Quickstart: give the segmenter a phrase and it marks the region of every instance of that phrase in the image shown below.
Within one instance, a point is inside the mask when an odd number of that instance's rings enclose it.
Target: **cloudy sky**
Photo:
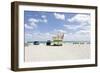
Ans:
[[[25,41],[33,41],[37,40],[42,41],[51,40],[54,35],[58,33],[56,32],[63,32],[64,34],[64,41],[89,41],[90,39],[90,14],[86,13],[72,13],[56,12],[50,12],[34,11],[24,11],[24,21]]]

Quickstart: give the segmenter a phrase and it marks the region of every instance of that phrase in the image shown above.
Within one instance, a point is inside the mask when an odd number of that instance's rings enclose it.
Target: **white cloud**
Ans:
[[[28,20],[29,24],[30,25],[34,27],[32,28],[37,28],[37,24],[39,21],[39,19],[31,18]]]
[[[70,22],[75,22],[86,23],[90,24],[90,16],[88,15],[82,14],[78,14],[73,17],[67,20]]]
[[[27,24],[25,24],[25,28],[28,29],[33,29],[33,27]]]
[[[52,35],[48,32],[46,33],[44,34],[48,36]]]
[[[47,19],[44,19],[43,22],[47,23]]]
[[[25,42],[32,41],[32,34],[30,33],[25,33]]]
[[[36,23],[39,22],[39,19],[31,18],[27,21],[32,22]]]
[[[33,38],[32,36],[33,39],[31,40],[36,40],[43,41],[52,40],[52,34],[48,32],[46,33],[42,33],[38,32],[40,33],[33,33]]]
[[[89,41],[90,39],[90,35],[85,35],[84,37],[84,34],[65,34],[64,36],[64,40],[69,41]]]
[[[56,33],[59,32],[66,33],[68,32],[62,29],[55,29],[54,32]]]
[[[66,34],[74,34],[78,35],[81,34],[88,35],[86,34],[90,35],[91,29],[90,31],[90,26],[78,25],[80,26],[74,26],[74,27],[69,25],[65,25],[63,26],[67,29],[65,30],[68,30],[69,33]],[[79,31],[76,31],[77,30]],[[71,32],[72,30],[72,33]],[[74,31],[74,32],[73,33],[73,31]]]
[[[34,22],[30,22],[29,25],[30,25],[34,28],[37,28],[37,24]]]
[[[40,22],[47,23],[48,21],[46,18],[44,19],[39,19]]]
[[[90,39],[91,30],[89,29],[91,29],[90,22],[90,17],[91,16],[82,14],[78,14],[67,20],[68,22],[69,20],[69,24],[64,24],[65,29],[69,32],[66,34],[65,35],[65,40],[76,40],[79,41],[77,40],[81,41],[82,40],[87,41],[85,40],[89,41]]]
[[[39,20],[42,22],[47,23],[48,20],[47,19],[46,15],[44,15],[40,16],[44,19]]]
[[[65,24],[64,27],[71,30],[75,30],[82,27],[82,25],[78,25],[77,27],[77,25],[73,27],[74,26]]]
[[[31,18],[27,20],[29,21],[27,22],[29,23],[25,24],[25,28],[28,29],[32,29],[37,28],[39,22],[42,22],[47,23],[47,19],[45,18],[41,19]],[[44,17],[46,16],[41,16]]]
[[[40,17],[45,18],[46,18],[46,15],[43,15]]]
[[[89,26],[85,26],[83,29],[83,30],[90,31],[91,27],[92,26],[87,25]],[[82,28],[82,27],[81,26],[81,28]]]
[[[54,15],[56,19],[65,20],[65,18],[64,14],[54,13]]]
[[[86,30],[84,31],[85,30],[81,30],[76,33],[77,34],[85,35],[83,34],[87,35],[90,35],[90,31]]]
[[[30,37],[32,37],[32,34],[28,33],[25,33],[25,36]]]
[[[82,14],[78,14],[69,19],[67,20],[71,23],[67,24],[64,24],[64,27],[67,29],[73,30],[77,30],[80,29],[78,30],[90,31],[90,16],[88,15]]]

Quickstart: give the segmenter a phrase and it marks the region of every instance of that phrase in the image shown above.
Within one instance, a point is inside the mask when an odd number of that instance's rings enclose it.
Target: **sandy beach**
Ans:
[[[31,45],[25,46],[25,57],[24,57],[26,62],[33,62],[36,61],[34,62],[39,61],[49,61],[64,60],[72,60],[85,59],[89,59],[90,57],[90,53],[91,49],[90,48],[90,44],[73,44],[69,43],[71,44],[63,44],[63,46],[47,46],[43,44],[37,45]]]

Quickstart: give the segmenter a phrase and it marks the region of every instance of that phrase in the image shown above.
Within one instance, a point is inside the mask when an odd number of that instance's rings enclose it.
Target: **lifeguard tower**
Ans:
[[[64,33],[60,32],[58,32],[57,35],[52,37],[53,41],[53,45],[56,46],[62,46],[63,43]]]

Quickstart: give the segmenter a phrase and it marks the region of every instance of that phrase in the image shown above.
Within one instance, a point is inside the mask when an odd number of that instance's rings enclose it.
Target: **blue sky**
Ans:
[[[25,39],[26,43],[28,41],[33,41],[37,40],[41,41],[52,40],[52,37],[56,34],[58,33],[56,32],[63,32],[64,34],[64,41],[89,41],[90,39],[90,14],[86,13],[88,14],[84,13],[72,13],[56,12],[52,12],[36,11],[24,11],[24,27],[25,35]]]

